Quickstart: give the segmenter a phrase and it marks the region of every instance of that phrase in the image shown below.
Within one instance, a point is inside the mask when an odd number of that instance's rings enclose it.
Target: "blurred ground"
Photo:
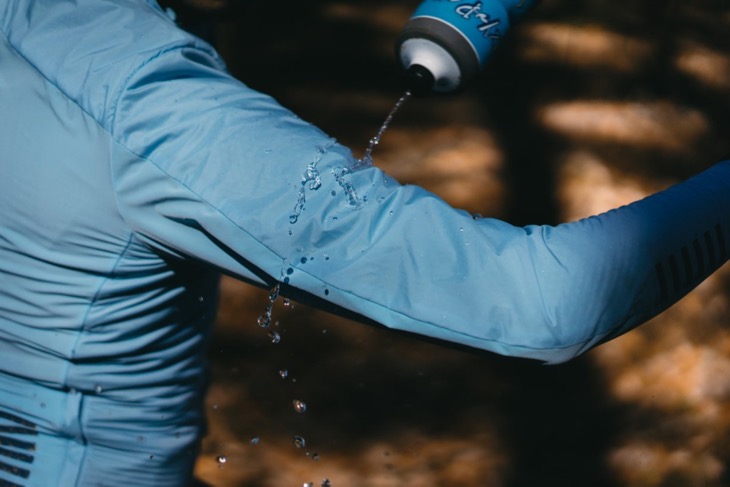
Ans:
[[[267,304],[267,292],[225,279],[219,321],[210,356],[214,378],[208,399],[210,429],[197,468],[198,478],[216,487],[296,487],[329,479],[334,487],[522,486],[730,486],[730,374],[730,271],[725,267],[678,304],[648,324],[565,365],[548,367],[444,347],[351,322],[301,305],[274,307],[283,340],[274,345],[255,321]],[[665,1],[651,0],[544,0],[499,51],[485,73],[464,94],[408,101],[373,154],[376,163],[402,182],[424,185],[458,207],[518,224],[567,222],[632,201],[696,173],[730,153],[730,8],[724,0]],[[220,48],[236,77],[265,92],[361,154],[401,92],[392,51],[395,36],[418,2],[410,0],[320,0],[305,2],[242,2],[219,16]],[[291,401],[304,400],[308,411],[297,414]],[[295,434],[307,440],[303,448],[294,445]]]

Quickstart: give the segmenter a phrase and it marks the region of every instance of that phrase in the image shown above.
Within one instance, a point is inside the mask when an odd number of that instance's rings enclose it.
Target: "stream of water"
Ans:
[[[396,103],[387,116],[376,135],[376,136],[370,139],[368,146],[362,159],[360,159],[358,167],[371,166],[373,163],[372,154],[376,146],[379,144],[380,140],[392,121],[395,114],[399,111],[402,106],[411,96],[410,91],[406,91]]]

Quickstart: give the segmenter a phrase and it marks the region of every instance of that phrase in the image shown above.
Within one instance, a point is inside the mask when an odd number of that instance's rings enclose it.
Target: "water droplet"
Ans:
[[[216,462],[220,465],[227,463],[227,457],[224,455],[220,455],[216,457]]]
[[[463,226],[462,228],[461,226],[459,229],[460,232],[463,232],[464,230]]]
[[[198,299],[198,301],[202,303],[203,301],[204,303],[205,298],[203,296],[199,296]]]
[[[150,455],[149,458],[151,460],[155,459],[154,458],[154,455]]]
[[[253,436],[250,440],[250,444],[253,445],[258,445],[260,441],[260,438],[257,436]]]
[[[324,479],[321,484],[321,487],[331,487],[331,483],[329,479]]]
[[[474,214],[473,216],[472,214],[472,219],[475,220],[479,220],[483,218],[484,217],[480,214]]]
[[[213,404],[212,407],[213,410],[218,410],[219,406],[218,404]]]
[[[297,448],[303,448],[306,446],[306,442],[304,438],[303,437],[299,435],[295,435],[293,438],[294,444]]]
[[[325,289],[324,292],[325,295],[329,295],[329,289]]]
[[[312,455],[312,460],[314,461],[318,461],[319,459],[320,458],[318,453],[316,452],[315,451]]]
[[[314,487],[314,484],[311,482],[305,482],[302,487]]]
[[[294,271],[294,269],[290,267],[288,269],[287,267],[286,273],[287,275],[291,275]]]
[[[308,259],[306,257],[302,257],[300,260],[301,263],[303,264],[307,263]]]
[[[330,194],[333,196],[336,196],[336,191],[334,190],[332,190]]]
[[[291,301],[287,298],[286,297],[283,301],[283,306],[286,307],[290,307],[291,305]]]
[[[278,374],[282,380],[287,378],[289,374],[288,370],[284,369],[282,369],[278,371]]]
[[[303,401],[295,399],[292,403],[293,403],[294,410],[298,413],[303,413],[307,411],[307,405]]]
[[[330,258],[328,254],[326,252],[324,255],[325,260],[329,260]]]
[[[281,335],[277,332],[273,330],[268,332],[268,335],[271,340],[272,343],[277,344],[281,341]]]

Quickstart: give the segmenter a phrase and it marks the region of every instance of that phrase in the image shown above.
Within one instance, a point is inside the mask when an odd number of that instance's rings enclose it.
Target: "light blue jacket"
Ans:
[[[401,185],[374,166],[352,170],[356,162],[348,150],[265,95],[252,90],[230,76],[213,48],[179,29],[152,0],[6,0],[0,3],[0,421],[32,430],[13,448],[35,456],[33,464],[0,452],[0,480],[25,485],[183,485],[190,474],[201,429],[205,347],[216,306],[217,278],[221,272],[267,287],[282,283],[282,293],[350,312],[389,327],[507,355],[559,363],[644,322],[676,301],[726,260],[730,215],[730,164],[720,164],[689,181],[630,206],[567,225],[517,227],[492,219],[475,219],[421,188]],[[28,474],[8,473],[7,464]]]

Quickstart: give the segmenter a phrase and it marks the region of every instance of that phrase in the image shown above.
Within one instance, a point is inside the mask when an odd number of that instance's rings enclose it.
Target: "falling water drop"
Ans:
[[[217,455],[216,461],[219,465],[219,466],[227,463],[227,457],[224,455],[219,455],[218,457]]]
[[[303,413],[307,411],[307,405],[303,401],[296,399],[292,401],[294,409],[297,413]]]
[[[281,335],[277,332],[273,330],[272,330],[267,333],[272,343],[277,344],[281,341]]]
[[[278,298],[280,290],[280,284],[277,283],[274,287],[270,290],[268,298],[271,305],[273,305]]]
[[[257,436],[253,436],[250,440],[250,444],[253,445],[258,445],[260,441],[260,438]]]
[[[293,438],[294,444],[297,448],[303,448],[306,446],[306,442],[304,438],[303,437],[299,435],[295,435]]]
[[[268,298],[268,303],[263,314],[258,317],[257,322],[260,326],[264,328],[268,328],[271,324],[271,320],[273,308],[274,304],[278,298],[280,290],[280,284],[278,283],[270,290]]]
[[[282,369],[278,371],[278,374],[281,379],[286,379],[288,376],[288,370],[284,369]]]

